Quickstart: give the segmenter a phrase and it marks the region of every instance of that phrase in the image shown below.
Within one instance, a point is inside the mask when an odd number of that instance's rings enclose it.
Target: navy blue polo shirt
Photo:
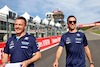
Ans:
[[[82,67],[86,66],[85,63],[85,57],[84,46],[87,46],[88,45],[87,40],[84,33],[78,31],[75,33],[70,33],[68,32],[62,35],[61,40],[59,44],[59,46],[65,47],[64,46],[66,47],[66,55],[67,53],[66,60],[66,67]]]
[[[35,37],[31,35],[28,35],[27,32],[24,36],[19,39],[18,39],[15,34],[13,37],[9,38],[6,44],[4,49],[4,53],[10,54],[10,62],[12,63],[21,62],[29,59],[33,57],[33,53],[40,51],[37,41]],[[30,66],[28,67],[34,67],[34,63],[30,64]]]

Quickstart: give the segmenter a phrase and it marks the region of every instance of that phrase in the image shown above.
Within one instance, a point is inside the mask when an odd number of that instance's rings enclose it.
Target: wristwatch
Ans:
[[[94,62],[90,63],[90,64],[94,64],[92,63]]]

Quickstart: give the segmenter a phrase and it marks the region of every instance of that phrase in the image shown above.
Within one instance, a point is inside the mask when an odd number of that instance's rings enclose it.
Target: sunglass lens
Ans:
[[[69,21],[70,25],[72,22],[73,21]]]
[[[77,21],[73,21],[75,25],[76,22]]]
[[[76,21],[69,21],[70,24],[73,22],[75,25]]]

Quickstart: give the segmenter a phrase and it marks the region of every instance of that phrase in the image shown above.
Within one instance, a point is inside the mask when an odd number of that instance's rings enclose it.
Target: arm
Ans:
[[[7,62],[8,64],[8,59],[9,55],[5,53],[4,54],[4,55],[2,59],[2,66],[0,67],[4,67],[6,64]]]
[[[23,66],[21,67],[26,67],[30,64],[40,59],[41,57],[41,52],[39,51],[35,53],[35,57],[34,55],[31,59],[21,62],[23,63],[19,64]]]
[[[89,48],[88,45],[84,47],[85,51],[86,54],[88,58],[90,63],[93,63],[91,56],[91,53]],[[94,65],[92,64],[90,64],[90,67],[94,67]]]
[[[59,46],[57,51],[56,54],[55,63],[54,61],[53,67],[58,67],[58,61],[62,53],[63,47],[61,46]]]

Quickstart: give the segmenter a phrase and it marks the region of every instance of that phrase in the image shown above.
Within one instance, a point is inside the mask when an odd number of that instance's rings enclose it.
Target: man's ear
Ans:
[[[25,30],[27,27],[27,25],[25,25]]]
[[[76,24],[74,25],[77,25],[77,21]]]
[[[67,24],[68,26],[68,21]]]

